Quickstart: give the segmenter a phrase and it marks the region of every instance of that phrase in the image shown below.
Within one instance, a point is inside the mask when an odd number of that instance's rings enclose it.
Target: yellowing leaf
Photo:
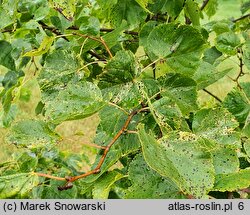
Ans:
[[[27,52],[23,55],[23,57],[27,57],[40,56],[49,51],[50,48],[54,40],[54,37],[45,36],[38,49]]]

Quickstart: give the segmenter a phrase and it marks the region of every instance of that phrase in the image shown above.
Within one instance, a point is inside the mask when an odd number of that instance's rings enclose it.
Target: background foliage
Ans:
[[[35,1],[17,0],[6,1],[2,0],[0,8],[0,96],[1,102],[0,117],[2,144],[9,144],[8,149],[11,153],[6,159],[2,157],[0,167],[0,198],[250,198],[250,126],[249,122],[250,102],[250,84],[249,80],[250,60],[249,1],[195,0],[112,0],[108,1],[100,0],[39,0]],[[93,141],[86,143],[86,136],[94,136]],[[82,175],[80,180],[72,180],[77,175]],[[98,124],[96,131],[93,124]],[[88,117],[87,121],[80,121]]]

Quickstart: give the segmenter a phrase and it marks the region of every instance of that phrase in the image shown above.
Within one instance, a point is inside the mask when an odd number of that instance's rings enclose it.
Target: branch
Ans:
[[[249,13],[245,15],[231,21],[235,23],[246,18],[250,17],[250,13]]]
[[[102,57],[102,56],[91,50],[87,51],[87,53],[88,53],[92,56],[96,58],[101,61],[106,61],[106,59]]]
[[[131,31],[127,31],[128,30],[124,31],[125,34],[129,34],[132,35],[137,36],[140,34],[137,32]],[[115,29],[104,28],[101,28],[100,31],[103,32],[111,32]]]
[[[74,35],[75,35],[85,38],[86,38],[102,43],[103,47],[104,46],[108,53],[111,58],[114,56],[112,54],[106,43],[102,37],[100,37],[100,39],[95,37],[84,34],[79,33],[75,32],[71,33]]]
[[[106,146],[102,156],[99,161],[96,167],[92,170],[88,172],[81,175],[70,177],[65,178],[67,181],[65,185],[58,187],[59,190],[64,190],[68,189],[72,187],[72,182],[73,182],[79,179],[87,177],[87,176],[99,173],[107,155],[109,151],[112,146],[119,138],[122,134],[126,133],[128,127],[133,117],[134,116],[140,112],[144,111],[141,108],[140,110],[136,110],[132,111],[125,122],[123,126],[118,132],[108,145]]]
[[[204,9],[209,2],[209,0],[204,0],[200,8],[201,11]]]
[[[72,188],[73,184],[71,183],[79,179],[84,178],[91,175],[99,173],[107,155],[110,150],[110,149],[112,146],[119,138],[122,134],[131,133],[137,133],[134,131],[127,130],[128,127],[133,117],[140,112],[149,111],[144,108],[140,108],[142,109],[132,111],[128,116],[127,119],[122,127],[117,133],[115,136],[107,146],[101,147],[104,151],[96,167],[92,170],[83,174],[71,177],[69,176],[65,176],[64,178],[42,173],[33,173],[39,176],[48,178],[61,181],[66,181],[65,185],[61,186],[58,187],[58,190],[63,191],[61,190],[66,190]]]
[[[222,100],[218,97],[209,91],[205,89],[202,90],[207,93],[214,98],[219,102],[222,102]]]

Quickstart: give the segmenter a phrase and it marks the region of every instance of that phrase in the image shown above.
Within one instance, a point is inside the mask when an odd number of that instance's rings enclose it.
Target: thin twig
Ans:
[[[78,72],[91,65],[100,63],[101,62],[105,63],[107,61],[103,61],[97,60],[98,61],[94,61],[87,64],[77,70],[77,72]]]
[[[34,172],[34,174],[35,174],[41,177],[44,177],[52,179],[61,181],[65,181],[67,179],[65,178],[54,176],[47,174]]]
[[[130,34],[131,35],[138,36],[139,33],[137,32],[131,31],[127,31],[127,30],[123,32],[126,34]],[[115,29],[104,28],[101,28],[100,31],[103,32],[111,32]]]
[[[90,50],[86,52],[88,53],[92,56],[98,59],[98,60],[105,61],[106,61],[106,59],[95,52],[95,51]]]
[[[203,91],[207,93],[214,98],[219,102],[222,102],[222,100],[218,97],[206,89],[203,89]]]
[[[153,62],[149,64],[140,71],[143,72],[147,69],[153,65],[154,65],[159,61],[162,59],[160,58],[158,59]]]
[[[204,0],[200,8],[201,11],[205,8],[209,1],[210,0]]]
[[[108,145],[106,147],[96,167],[92,170],[88,172],[77,176],[69,177],[66,178],[67,182],[64,186],[58,187],[59,190],[64,190],[72,187],[72,182],[73,182],[79,179],[87,177],[87,176],[99,173],[107,155],[109,151],[112,146],[119,138],[122,134],[126,133],[127,128],[129,125],[133,117],[134,116],[143,110],[141,108],[140,110],[136,110],[132,111],[130,115],[128,117],[123,126],[118,132]]]
[[[250,13],[249,13],[245,15],[231,21],[235,23],[246,18],[250,17]]]
[[[145,108],[140,108],[142,109],[132,111],[128,116],[123,126],[117,133],[108,145],[101,149],[104,149],[104,151],[96,167],[92,170],[83,174],[71,177],[69,176],[65,176],[64,178],[42,173],[33,173],[35,174],[42,177],[50,178],[56,180],[62,181],[66,181],[65,185],[61,186],[58,187],[58,190],[66,190],[72,188],[73,184],[71,183],[79,179],[84,178],[91,175],[99,173],[107,155],[109,151],[112,146],[119,138],[122,134],[126,134],[127,130],[128,127],[133,117],[137,114],[146,110]]]
[[[124,109],[116,104],[112,102],[108,102],[108,104],[117,108],[124,112],[127,116],[128,115],[130,114]]]
[[[106,43],[102,37],[100,37],[100,39],[95,37],[79,33],[75,32],[73,34],[81,37],[86,38],[99,42],[104,46],[108,53],[111,58],[113,57],[113,56],[111,52]]]

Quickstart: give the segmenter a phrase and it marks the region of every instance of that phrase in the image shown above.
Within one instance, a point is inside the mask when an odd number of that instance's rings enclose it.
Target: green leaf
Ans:
[[[56,50],[47,56],[45,60],[45,64],[39,74],[38,78],[38,82],[40,86],[40,88],[42,92],[42,100],[45,101],[48,99],[51,99],[52,96],[56,96],[60,90],[60,89],[64,89],[65,85],[69,82],[76,76],[76,72],[78,68],[78,63],[74,54],[68,51],[58,50]]]
[[[209,63],[205,62],[202,62],[200,66],[196,72],[193,77],[194,79],[197,83],[197,88],[198,90],[203,89],[210,85],[214,83],[225,76],[228,73],[233,69],[231,68],[222,70],[222,71],[217,70],[217,68]]]
[[[236,150],[224,147],[219,147],[213,151],[212,154],[213,158],[213,162],[215,170],[216,175],[221,174],[225,174],[237,172],[239,169],[239,161]]]
[[[147,5],[153,1],[151,0],[135,0],[145,11],[152,14],[147,8]]]
[[[40,56],[48,52],[54,40],[54,37],[45,36],[42,41],[39,48],[37,50],[33,50],[25,53],[23,56],[23,57],[27,57]]]
[[[242,90],[237,89],[239,88],[234,88],[231,92],[230,91],[224,100],[223,102],[223,106],[226,108],[235,116],[239,123],[243,123],[244,124],[250,111],[250,106],[249,102],[250,96],[250,83],[248,82],[246,83],[242,83]]]
[[[233,148],[240,148],[241,144],[240,138],[240,134],[233,130],[238,127],[238,123],[234,118],[229,112],[222,108],[217,108],[215,109],[202,109],[197,112],[196,113],[193,120],[192,125],[192,129],[194,133],[203,137],[210,140],[215,141],[220,144],[225,145],[231,146]]]
[[[159,58],[166,58],[166,62],[170,68],[177,72],[191,76],[195,72],[199,65],[200,60],[201,52],[204,48],[205,42],[200,32],[196,29],[190,26],[180,26],[172,24],[162,24],[162,25],[155,27],[148,36],[147,43],[142,45],[147,47],[146,50],[149,54],[149,56],[153,54]]]
[[[100,177],[94,184],[93,190],[92,191],[93,199],[108,199],[109,193],[111,189],[115,182],[119,180],[125,176],[123,175],[117,171],[113,170],[114,171],[108,172]]]
[[[34,154],[30,152],[25,152],[20,155],[18,155],[17,160],[19,168],[20,171],[23,172],[30,172],[34,171],[37,166],[38,163],[38,159],[35,154]]]
[[[223,53],[227,54],[228,55],[235,55],[237,52],[237,47],[241,45],[240,38],[233,32],[226,32],[221,34],[216,37],[216,41],[215,45],[217,49]]]
[[[20,121],[11,128],[11,132],[7,138],[8,142],[9,142],[18,146],[31,148],[44,147],[46,144],[55,142],[58,138],[58,136],[52,131],[51,130],[46,123],[42,121],[30,120],[22,120],[24,121]]]
[[[243,14],[250,10],[250,1],[248,1],[244,2],[241,6],[241,10],[242,14]]]
[[[68,83],[68,85],[59,91],[58,96],[50,98],[45,102],[45,111],[46,109],[45,115],[47,119],[56,124],[59,124],[64,121],[71,120],[80,119],[85,118],[92,115],[101,109],[105,104],[102,98],[101,90],[94,84],[90,82],[83,81],[79,82],[73,83],[75,82]]]
[[[162,198],[166,199],[173,198],[178,198],[182,197],[182,196],[178,187],[172,182],[168,179],[163,177],[149,167],[143,158],[142,154],[138,154],[134,159],[129,166],[128,175],[129,179],[130,179],[132,184],[128,189],[126,192],[126,196],[125,197],[129,199],[158,199]]]
[[[110,20],[112,25],[117,28],[118,27],[120,26],[123,20],[126,20],[129,26],[133,29],[139,26],[140,23],[145,20],[145,19],[147,15],[143,8],[139,5],[138,5],[136,1],[132,0],[125,0],[127,1],[122,0],[118,0],[117,4],[111,9]]]
[[[243,61],[244,65],[248,68],[249,71],[250,69],[250,37],[246,42],[243,47]]]
[[[185,8],[187,15],[190,19],[193,25],[195,26],[199,26],[200,24],[200,10],[199,6],[197,2],[193,0],[186,0],[185,3]]]
[[[244,149],[248,157],[250,158],[250,141],[249,140],[245,142],[244,145]]]
[[[26,197],[27,198],[29,193],[32,189],[33,187],[37,186],[39,182],[38,177],[36,174],[30,173],[20,173],[16,174],[10,175],[0,177],[0,197],[1,199],[8,198],[19,197],[24,198]]]
[[[59,13],[62,13],[64,17],[70,21],[74,20],[73,19],[76,8],[76,1],[74,0],[65,1],[63,0],[49,0],[50,6],[50,7],[55,9],[59,11],[61,12]]]
[[[0,25],[0,29],[3,29],[8,26],[12,24],[14,21],[10,15],[5,9],[0,6],[0,21],[1,19]]]
[[[16,117],[18,112],[18,107],[15,105],[11,105],[9,110],[8,112],[2,111],[0,111],[0,127],[5,127],[5,128],[9,127]]]
[[[210,48],[205,50],[203,60],[208,63],[213,65],[220,56],[222,56],[222,53],[221,52],[217,50],[215,46],[214,46]]]
[[[250,175],[250,170],[249,168],[247,169],[243,169],[236,173],[222,174],[216,176],[215,183],[213,190],[218,191],[224,192],[226,191],[230,192],[235,191],[246,188],[250,186],[250,179],[249,181]]]
[[[204,9],[205,12],[208,16],[210,19],[214,14],[215,16],[218,6],[218,0],[209,0],[207,4]]]
[[[214,177],[214,173],[212,160],[210,155],[206,149],[202,148],[200,143],[195,134],[187,133],[173,133],[166,136],[157,141],[154,137],[146,133],[143,127],[141,125],[139,128],[139,137],[142,147],[143,155],[145,160],[150,167],[156,171],[161,175],[169,178],[176,183],[177,186],[187,194],[191,194],[197,198],[204,198],[208,191],[213,187]]]
[[[219,21],[221,22],[217,22],[212,26],[213,32],[214,30],[217,35],[227,32],[230,32],[231,31],[230,28],[230,22],[226,21]]]
[[[77,187],[75,186],[72,187],[72,189],[66,190],[61,192],[58,190],[58,186],[61,186],[65,184],[65,181],[61,182],[63,181],[50,180],[50,182],[49,186],[44,186],[41,198],[44,199],[76,199],[77,197]]]
[[[121,24],[115,29],[113,31],[106,34],[102,37],[105,42],[109,48],[110,49],[118,43],[118,41],[117,41],[122,31],[123,32],[127,27],[127,22],[124,20],[122,20]],[[85,52],[89,51],[90,49],[94,49],[103,45],[99,42],[92,40],[88,40],[84,45],[82,51]]]
[[[123,51],[118,51],[114,57],[109,61],[105,68],[105,72],[102,73],[99,77],[99,86],[102,88],[107,88],[116,85],[124,84],[133,80],[135,76],[135,72],[136,68],[134,54],[130,51],[125,51],[121,50]]]
[[[153,1],[153,3],[149,5],[149,10],[155,13],[155,14],[160,13],[166,13],[170,15],[171,17],[175,18],[179,15],[183,8],[184,2],[184,0],[156,0],[158,1]]]
[[[0,65],[2,65],[11,70],[15,70],[16,66],[15,68],[15,62],[12,56],[11,55],[12,47],[10,43],[6,41],[2,40],[0,40],[0,51],[1,49],[0,56]]]
[[[86,16],[84,17],[80,17],[82,18],[78,19],[76,24],[80,25],[79,26],[79,30],[83,33],[89,35],[98,35],[100,32],[100,24],[99,20],[95,17],[91,16],[90,17]]]
[[[159,80],[162,87],[162,96],[166,96],[168,97],[176,103],[184,115],[189,113],[197,109],[197,102],[196,104],[197,97],[196,84],[194,80],[190,78],[180,74],[169,74],[165,76],[160,78]]]

